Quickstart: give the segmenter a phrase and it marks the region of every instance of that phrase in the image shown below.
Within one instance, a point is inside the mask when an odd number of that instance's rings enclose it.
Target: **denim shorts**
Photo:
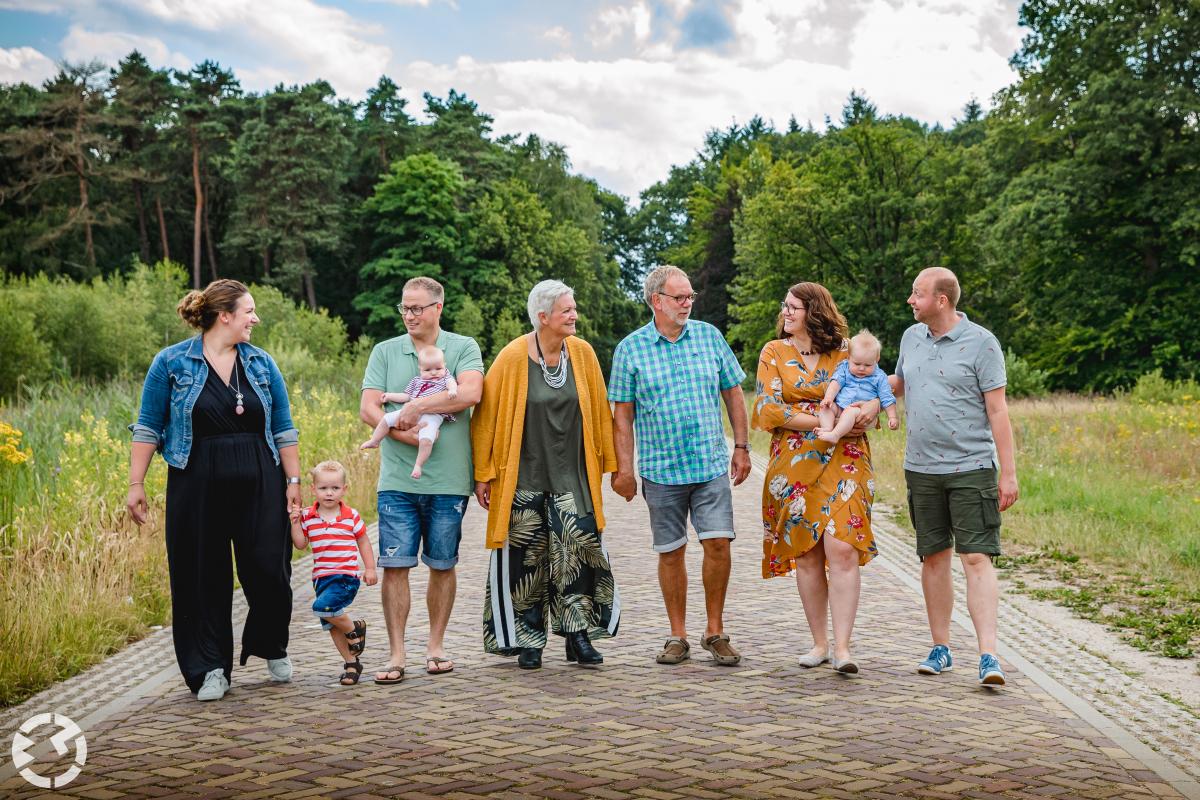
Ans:
[[[734,539],[733,510],[729,475],[724,473],[706,482],[676,485],[660,484],[642,478],[642,492],[649,509],[654,551],[661,553],[670,552],[684,546],[687,541],[687,523],[689,514],[699,540],[719,538]]]
[[[378,567],[383,568],[412,568],[418,563],[418,550],[422,562],[433,570],[448,570],[457,565],[463,518],[467,507],[468,496],[419,494],[387,490],[378,492],[378,532],[379,550]]]
[[[333,627],[325,619],[343,615],[354,599],[360,586],[360,580],[356,577],[348,575],[332,575],[317,579],[314,583],[315,599],[312,607],[314,613],[321,621],[321,625],[324,630],[329,630]]]

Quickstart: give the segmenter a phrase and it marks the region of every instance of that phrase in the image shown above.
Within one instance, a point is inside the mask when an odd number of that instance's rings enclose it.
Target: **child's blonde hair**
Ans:
[[[864,328],[851,338],[849,344],[852,353],[856,347],[860,348],[860,352],[864,351],[870,354],[875,361],[878,361],[881,353],[881,342],[870,331]]]
[[[316,482],[318,474],[329,472],[339,472],[344,485],[347,481],[347,472],[345,467],[339,461],[333,460],[327,460],[319,463],[312,468],[309,473],[312,482]]]
[[[436,360],[445,363],[445,356],[443,351],[435,345],[428,345],[421,348],[417,353],[419,362],[428,363],[432,360]]]

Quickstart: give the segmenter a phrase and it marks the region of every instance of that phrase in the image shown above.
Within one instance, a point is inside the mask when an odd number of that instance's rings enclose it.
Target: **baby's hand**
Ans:
[[[890,430],[897,430],[899,426],[899,422],[898,419],[888,419],[888,426]]]
[[[447,394],[449,398],[453,399],[458,396],[458,392],[457,387],[453,386],[449,386],[447,389]]]
[[[827,398],[823,398],[820,402],[819,407],[823,410],[827,410],[832,407],[834,402],[833,399]]]

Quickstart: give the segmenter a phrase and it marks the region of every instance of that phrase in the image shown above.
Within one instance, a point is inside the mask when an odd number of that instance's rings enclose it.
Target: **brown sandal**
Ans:
[[[353,630],[343,635],[347,639],[349,651],[356,656],[361,655],[365,648],[366,642],[366,629],[367,625],[365,620],[355,620]]]
[[[363,668],[360,661],[356,660],[355,662],[344,662],[344,671],[339,679],[339,683],[344,686],[350,686],[358,683],[363,671]]]
[[[389,676],[393,672],[398,673],[398,677],[394,678],[379,678],[378,673],[374,680],[377,685],[392,685],[399,684],[404,678],[405,668],[401,666],[395,666],[390,664],[376,671]]]

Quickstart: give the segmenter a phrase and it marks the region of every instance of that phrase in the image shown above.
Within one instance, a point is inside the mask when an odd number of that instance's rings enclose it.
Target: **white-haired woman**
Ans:
[[[566,660],[589,666],[604,661],[590,642],[617,633],[621,605],[601,535],[605,525],[601,501],[602,475],[617,469],[610,412],[603,375],[592,347],[575,335],[578,314],[572,290],[560,281],[546,280],[533,287],[527,304],[533,330],[504,347],[485,377],[482,400],[473,412],[471,423],[476,498],[488,512],[486,546],[492,550],[484,611],[484,650],[517,657],[520,668],[540,668],[548,628],[566,639]]]

